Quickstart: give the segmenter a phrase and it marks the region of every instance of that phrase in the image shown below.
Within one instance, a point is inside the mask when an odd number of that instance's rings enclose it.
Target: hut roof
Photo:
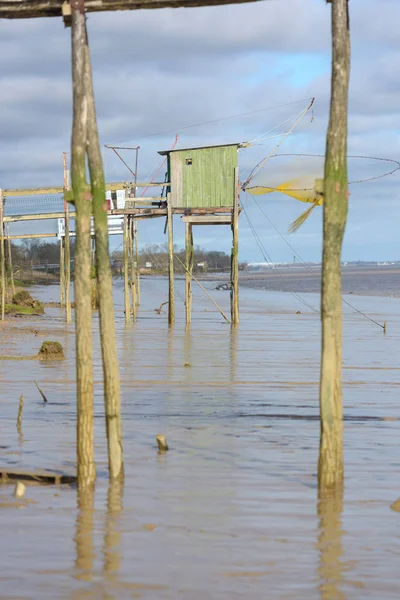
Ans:
[[[197,147],[185,148],[176,148],[172,150],[167,150],[159,151],[158,154],[165,156],[175,152],[181,152],[206,149],[227,147],[234,146],[238,148],[248,147],[248,143],[227,143],[229,144],[209,145]]]

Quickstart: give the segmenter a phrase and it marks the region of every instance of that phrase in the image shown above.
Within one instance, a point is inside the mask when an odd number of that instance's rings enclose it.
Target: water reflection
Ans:
[[[78,513],[76,522],[75,545],[76,552],[75,571],[75,578],[84,581],[92,581],[93,575],[93,567],[95,555],[93,536],[94,520],[94,487],[91,486],[77,491],[77,501]]]
[[[108,490],[107,507],[104,536],[103,553],[103,571],[107,580],[114,581],[117,573],[119,572],[121,564],[121,532],[119,526],[123,506],[122,502],[123,496],[123,481],[110,482]]]
[[[346,596],[340,588],[344,581],[343,576],[344,567],[343,560],[343,544],[342,540],[343,536],[342,522],[343,500],[343,486],[329,490],[320,489],[318,496],[318,509],[319,525],[318,546],[320,559],[319,563],[320,595],[320,600],[345,600]]]

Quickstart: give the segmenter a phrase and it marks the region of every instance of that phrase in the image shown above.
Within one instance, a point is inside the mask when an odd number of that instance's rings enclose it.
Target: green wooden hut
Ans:
[[[167,156],[168,164],[168,176],[170,199],[172,208],[207,208],[211,209],[225,207],[232,209],[235,199],[235,190],[236,174],[238,166],[238,150],[245,145],[236,143],[225,145],[209,146],[186,149],[180,149],[158,152],[163,156]]]

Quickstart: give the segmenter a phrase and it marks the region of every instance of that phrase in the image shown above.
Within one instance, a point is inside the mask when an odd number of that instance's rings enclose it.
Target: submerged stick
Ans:
[[[18,481],[15,486],[14,490],[13,495],[15,498],[23,498],[26,488],[25,484],[20,481]]]
[[[35,384],[38,390],[42,397],[44,402],[47,403],[48,401],[45,395],[41,389],[36,381],[34,381]]]
[[[24,397],[25,396],[21,395],[19,403],[19,408],[17,420],[17,426],[18,432],[21,428],[22,422],[22,415],[24,403]]]
[[[157,434],[156,437],[157,442],[159,451],[161,452],[165,452],[169,450],[165,435]]]

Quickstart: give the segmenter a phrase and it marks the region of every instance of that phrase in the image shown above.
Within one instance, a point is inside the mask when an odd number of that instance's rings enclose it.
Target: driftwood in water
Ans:
[[[157,434],[156,437],[157,442],[159,451],[161,452],[165,452],[169,450],[169,449],[166,438],[165,436],[161,434]]]
[[[41,395],[44,402],[44,403],[48,403],[47,397],[45,395],[41,389],[36,381],[34,381],[35,384],[40,394]]]
[[[33,483],[50,484],[71,484],[75,483],[77,479],[76,476],[68,474],[60,473],[44,470],[39,470],[32,472],[26,471],[22,471],[0,467],[0,483],[9,483],[16,480],[28,481]]]
[[[21,395],[19,403],[19,408],[17,420],[17,427],[18,431],[20,431],[22,426],[22,417],[24,402],[24,397],[25,396]]]
[[[342,305],[341,282],[341,256],[342,244],[347,218],[348,200],[347,149],[348,94],[350,65],[350,37],[348,0],[332,0],[332,71],[330,117],[327,136],[325,166],[323,217],[323,253],[321,306],[322,328],[322,346],[320,392],[321,429],[319,468],[319,486],[325,488],[331,488],[342,485],[343,475],[343,419],[342,396]]]

